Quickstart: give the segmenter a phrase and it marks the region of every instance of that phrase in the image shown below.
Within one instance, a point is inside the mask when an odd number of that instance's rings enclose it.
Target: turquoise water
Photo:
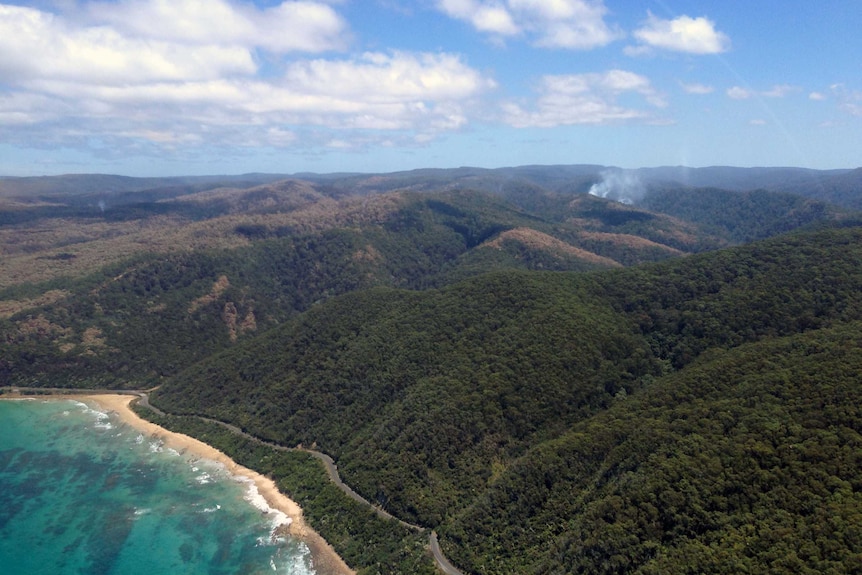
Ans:
[[[231,476],[218,464],[165,449],[158,440],[145,436],[114,418],[76,401],[0,401],[0,571],[5,575],[127,575],[192,574],[245,575],[269,573],[306,575],[315,573],[310,552],[302,542],[278,536],[273,527],[285,518],[278,512],[263,513],[254,486]]]

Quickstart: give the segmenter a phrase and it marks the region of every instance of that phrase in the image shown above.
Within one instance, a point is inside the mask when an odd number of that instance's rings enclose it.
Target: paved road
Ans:
[[[302,451],[320,460],[323,464],[331,481],[340,489],[352,499],[364,505],[371,507],[377,515],[384,519],[396,521],[403,526],[419,532],[426,531],[423,527],[406,522],[395,517],[384,510],[368,501],[343,482],[333,459],[328,455],[318,451],[305,448],[293,448],[287,447],[261,439],[250,434],[231,424],[202,416],[196,416],[200,419],[220,426],[249,440],[279,451]],[[156,410],[155,406],[147,405],[151,409]]]
[[[336,464],[330,456],[319,451],[303,448],[290,448],[263,440],[252,435],[231,424],[202,416],[196,416],[205,421],[216,424],[238,435],[255,442],[280,451],[303,451],[320,460],[323,464],[331,481],[340,489],[352,499],[373,509],[376,514],[382,518],[396,521],[403,526],[421,533],[427,531],[423,527],[400,520],[364,498],[341,480]],[[164,417],[165,413],[149,403],[149,390],[120,390],[86,389],[7,387],[1,389],[17,393],[28,394],[80,395],[117,394],[138,396],[138,404]],[[431,531],[429,535],[429,544],[430,550],[439,570],[446,575],[463,575],[463,573],[451,564],[440,549],[436,532]]]
[[[444,555],[440,548],[436,532],[432,531],[429,537],[430,547],[432,554],[439,569],[446,575],[463,575],[462,572],[452,565]]]

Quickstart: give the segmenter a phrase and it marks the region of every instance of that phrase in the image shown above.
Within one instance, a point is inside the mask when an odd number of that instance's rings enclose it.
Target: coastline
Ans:
[[[304,521],[302,509],[298,504],[280,492],[273,480],[254,471],[238,464],[226,455],[209,445],[189,436],[167,430],[138,416],[129,406],[136,396],[115,394],[90,394],[84,395],[40,396],[36,399],[72,399],[93,404],[101,411],[113,413],[123,422],[144,434],[162,440],[165,446],[180,452],[217,462],[223,465],[230,474],[251,480],[270,508],[284,513],[291,521],[284,529],[287,534],[304,542],[311,551],[316,572],[320,575],[355,575],[355,571],[350,568],[328,543]],[[7,394],[4,398],[13,399],[17,397]]]

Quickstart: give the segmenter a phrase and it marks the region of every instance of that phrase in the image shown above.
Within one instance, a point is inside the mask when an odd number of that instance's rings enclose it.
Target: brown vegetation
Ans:
[[[528,228],[523,227],[505,231],[492,240],[486,243],[485,246],[502,249],[504,241],[515,241],[521,243],[530,248],[544,251],[556,255],[563,254],[581,259],[588,262],[611,267],[622,267],[619,263],[614,260],[571,245],[541,232]]]
[[[55,289],[46,292],[40,296],[35,298],[16,300],[6,300],[0,301],[0,318],[6,318],[25,310],[55,303],[65,298],[71,294],[68,291]]]
[[[191,302],[188,308],[188,313],[192,314],[200,308],[217,300],[230,285],[230,283],[226,275],[221,275],[213,285],[209,293],[196,299]]]
[[[634,249],[658,249],[665,250],[675,255],[682,255],[685,253],[678,249],[637,236],[626,234],[621,234],[602,232],[590,232],[584,231],[578,235],[585,240],[592,240],[599,241]]]
[[[249,245],[251,240],[236,231],[239,226],[254,225],[272,234],[287,229],[295,233],[310,233],[338,227],[355,227],[380,223],[404,201],[399,193],[370,197],[354,197],[338,200],[314,192],[312,187],[289,182],[270,195],[258,188],[251,189],[262,196],[249,212],[232,213],[199,221],[191,221],[182,217],[159,215],[132,221],[110,222],[101,220],[50,218],[0,228],[0,289],[22,283],[43,281],[61,277],[78,277],[137,254],[236,248]],[[237,199],[252,192],[248,190],[223,189],[185,196],[180,201],[199,202],[223,200],[244,209],[250,207]],[[270,213],[260,213],[265,209],[276,209]],[[285,196],[287,189],[294,195]]]

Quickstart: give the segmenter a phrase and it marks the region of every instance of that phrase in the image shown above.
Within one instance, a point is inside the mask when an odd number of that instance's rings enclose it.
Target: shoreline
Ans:
[[[205,443],[186,435],[170,431],[140,417],[131,409],[130,404],[137,396],[114,394],[102,394],[70,395],[16,396],[8,394],[1,396],[5,399],[15,399],[24,398],[50,400],[72,400],[93,403],[101,411],[114,414],[124,423],[146,435],[155,437],[163,441],[164,445],[177,451],[220,463],[233,476],[246,478],[253,482],[259,493],[265,500],[270,508],[284,513],[290,520],[289,525],[281,528],[290,536],[304,542],[309,548],[312,554],[315,571],[320,575],[353,575],[357,573],[349,567],[325,539],[306,524],[301,507],[279,491],[273,480],[259,473],[238,464],[224,453]]]

